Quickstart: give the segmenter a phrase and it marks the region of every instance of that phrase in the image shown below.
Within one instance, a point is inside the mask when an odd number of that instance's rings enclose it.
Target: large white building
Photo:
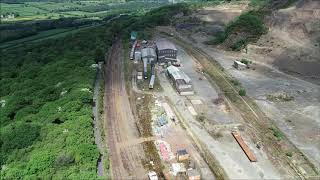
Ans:
[[[174,66],[169,66],[167,69],[167,74],[172,80],[176,88],[180,95],[190,95],[194,94],[194,92],[192,86],[191,79],[182,71],[178,68]]]

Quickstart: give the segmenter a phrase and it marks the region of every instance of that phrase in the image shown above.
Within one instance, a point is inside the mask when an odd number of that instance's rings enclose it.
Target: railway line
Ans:
[[[136,128],[134,118],[130,106],[124,83],[123,66],[122,47],[121,40],[117,40],[113,45],[110,52],[109,57],[106,63],[105,74],[105,107],[106,108],[105,121],[107,132],[111,169],[112,179],[134,179],[141,178],[141,174],[147,174],[141,162],[141,159],[145,156],[141,144],[133,144],[139,139],[139,134]],[[120,147],[123,142],[135,145],[126,147]]]

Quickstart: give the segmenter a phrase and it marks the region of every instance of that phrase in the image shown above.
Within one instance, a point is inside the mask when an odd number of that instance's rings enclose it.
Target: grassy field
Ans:
[[[63,17],[105,17],[103,15],[109,15],[113,13],[117,13],[134,11],[142,9],[149,9],[159,7],[168,3],[165,1],[156,1],[158,2],[150,1],[143,1],[145,2],[137,1],[132,1],[125,3],[120,3],[113,0],[111,4],[110,1],[69,1],[67,2],[61,2],[57,3],[53,2],[27,2],[19,4],[13,4],[1,3],[1,15],[3,15],[2,22],[10,22],[30,20],[47,19],[55,19]],[[9,18],[8,15],[13,14],[16,16],[13,18]]]

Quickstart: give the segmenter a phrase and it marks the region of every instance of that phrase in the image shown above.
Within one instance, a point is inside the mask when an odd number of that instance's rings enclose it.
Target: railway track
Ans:
[[[112,179],[136,179],[147,173],[141,164],[141,160],[144,156],[143,150],[141,144],[134,144],[136,142],[139,138],[135,124],[135,120],[132,114],[127,94],[125,88],[123,69],[123,61],[121,40],[117,40],[111,48],[108,59],[106,63],[105,76],[106,81],[105,88],[105,103],[106,113],[105,117],[110,158]],[[122,147],[120,146],[124,143],[133,144],[135,146]]]

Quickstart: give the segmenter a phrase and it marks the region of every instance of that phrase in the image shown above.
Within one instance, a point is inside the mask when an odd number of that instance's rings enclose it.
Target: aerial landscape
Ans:
[[[165,180],[184,179],[188,180],[243,179],[249,180],[266,179],[320,180],[320,0],[1,0],[0,46],[1,55],[0,64],[0,163],[1,179],[64,179]]]

